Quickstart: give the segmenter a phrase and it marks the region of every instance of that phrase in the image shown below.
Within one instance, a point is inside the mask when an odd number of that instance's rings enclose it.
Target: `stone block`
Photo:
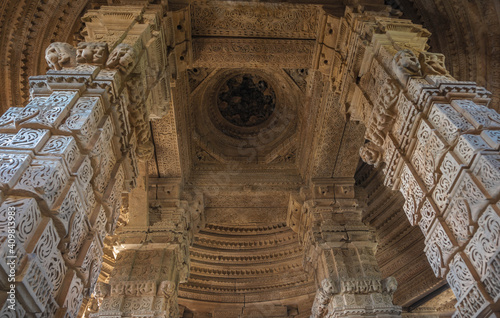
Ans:
[[[78,278],[74,270],[69,270],[66,274],[63,282],[61,287],[61,291],[56,299],[58,305],[62,308],[66,309],[66,314],[62,317],[72,318],[76,318],[82,302],[83,298],[83,294],[84,286],[80,278]]]
[[[32,155],[24,153],[18,153],[11,151],[7,151],[10,153],[0,153],[0,184],[5,190],[13,187],[18,180],[31,163],[32,159]]]
[[[15,234],[17,241],[17,243],[24,247],[30,242],[35,230],[40,223],[42,217],[40,209],[35,199],[31,198],[9,197],[0,207],[0,232],[7,234],[10,227],[11,228],[15,228]]]
[[[31,162],[31,164],[24,172],[15,186],[14,189],[22,194],[26,193],[28,195],[36,195],[43,199],[47,205],[49,209],[52,208],[55,202],[63,192],[69,178],[69,173],[61,160],[53,160],[38,158]]]
[[[498,152],[492,153],[483,152],[478,155],[474,161],[471,167],[472,171],[477,178],[481,184],[486,190],[490,197],[495,198],[500,194],[500,155]]]
[[[51,136],[42,149],[37,153],[41,155],[54,156],[62,157],[64,162],[66,165],[68,170],[71,171],[73,170],[80,156],[80,153],[75,140],[72,136]]]
[[[500,128],[500,115],[494,110],[487,107],[483,105],[479,105],[475,103],[471,100],[460,100],[452,100],[451,104],[477,129]]]
[[[457,182],[459,174],[463,167],[460,162],[457,156],[453,153],[447,152],[444,157],[439,167],[439,172],[441,175],[437,184],[432,193],[432,197],[438,208],[443,213],[449,203],[450,197],[450,193],[454,187]]]
[[[16,287],[17,299],[21,302],[26,311],[30,313],[37,313],[44,312],[53,288],[52,284],[44,269],[39,262],[37,256],[33,254],[28,254],[24,261],[25,264],[22,270],[16,277]]]
[[[470,166],[473,160],[480,151],[485,150],[489,150],[492,148],[478,135],[465,134],[460,136],[458,141],[456,145],[453,150],[456,155],[461,159],[462,163],[466,166]]]
[[[67,269],[61,254],[57,247],[60,239],[52,220],[44,217],[37,228],[30,243],[27,245],[26,250],[29,253],[34,253],[38,258],[51,282],[54,287],[52,294],[54,296],[58,292]]]
[[[500,251],[500,217],[491,204],[481,216],[478,221],[478,228],[471,239],[468,243],[465,249],[465,252],[482,280],[487,276],[489,270],[488,265],[492,260],[492,258]]]
[[[10,134],[7,139],[4,135],[0,149],[3,149],[5,151],[9,149],[18,150],[31,150],[37,152],[41,149],[50,136],[49,130],[45,129],[34,129],[22,128],[15,134]]]
[[[447,142],[451,146],[459,136],[461,133],[474,129],[473,125],[468,122],[463,115],[454,109],[451,105],[447,104],[433,104],[431,108],[428,116],[428,120]]]

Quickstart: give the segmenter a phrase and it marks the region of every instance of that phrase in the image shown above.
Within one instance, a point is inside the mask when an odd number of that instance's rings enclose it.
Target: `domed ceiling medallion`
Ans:
[[[243,127],[254,127],[268,120],[274,111],[276,106],[276,95],[273,89],[267,81],[257,75],[249,74],[241,74],[229,78],[226,82],[219,90],[217,94],[217,105],[221,114],[227,121],[236,126]]]

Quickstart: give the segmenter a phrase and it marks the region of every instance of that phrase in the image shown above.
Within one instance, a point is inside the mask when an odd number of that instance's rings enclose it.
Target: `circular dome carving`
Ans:
[[[220,89],[217,95],[217,105],[220,112],[223,117],[232,124],[241,127],[251,127],[256,126],[266,121],[272,114],[276,106],[276,95],[269,83],[259,76],[250,74],[243,74],[234,76],[227,80],[225,84]]]
[[[195,90],[191,98],[192,113],[196,135],[194,137],[202,148],[218,160],[239,160],[244,161],[261,159],[276,150],[296,132],[297,118],[296,114],[297,106],[300,102],[300,92],[285,71],[253,69],[220,69],[207,76]]]

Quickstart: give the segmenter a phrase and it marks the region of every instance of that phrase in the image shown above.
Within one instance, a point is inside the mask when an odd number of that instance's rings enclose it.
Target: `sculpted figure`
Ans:
[[[100,65],[104,65],[109,54],[108,47],[107,43],[91,42],[79,42],[76,53],[76,61],[79,63],[84,63]]]
[[[388,79],[384,85],[382,87],[379,97],[380,102],[383,107],[388,110],[395,106],[399,93],[399,89],[395,82],[391,79]]]
[[[122,209],[122,210],[119,217],[117,221],[117,228],[122,227],[128,224],[129,222],[129,215],[128,210]]]
[[[373,116],[372,121],[373,125],[379,130],[381,131],[385,131],[387,127],[388,127],[390,123],[395,117],[395,115],[391,110],[383,108],[383,106],[381,105],[376,105],[379,106],[375,108],[373,112]]]
[[[394,277],[390,276],[383,280],[383,285],[384,291],[392,295],[396,290],[397,288],[397,281]]]
[[[96,297],[103,298],[109,296],[111,293],[111,287],[110,285],[103,282],[98,282],[95,287],[95,291],[94,292],[96,296]]]
[[[144,87],[142,82],[139,77],[132,77],[127,85],[128,89],[128,93],[130,103],[128,107],[130,124],[131,124],[135,131],[138,142],[136,152],[139,158],[140,159],[149,160],[154,153],[154,145],[151,139],[151,132],[149,122],[149,112],[147,107],[144,102]]]
[[[377,167],[382,163],[382,152],[383,152],[381,148],[372,142],[368,142],[361,147],[359,151],[361,159],[368,164]]]
[[[422,65],[422,69],[424,74],[431,75],[448,75],[448,72],[445,67],[444,60],[444,54],[430,53],[426,52],[420,54],[420,62]]]
[[[50,68],[56,70],[60,70],[65,67],[72,67],[76,66],[76,55],[75,48],[68,43],[60,42],[55,42],[50,44],[47,48],[45,52],[45,58],[47,63]]]
[[[151,136],[149,122],[145,117],[147,116],[143,113],[136,111],[130,113],[130,119],[131,123],[135,130],[137,138],[138,143],[137,148],[137,154],[140,159],[146,160],[150,159],[154,152],[154,145],[151,140]]]
[[[377,118],[370,123],[370,125],[365,134],[366,139],[370,140],[371,141],[375,144],[381,147],[384,143],[385,139],[386,136],[384,131],[383,130],[384,127],[380,127],[380,124],[377,124]]]
[[[409,49],[405,49],[400,51],[396,53],[393,59],[393,70],[399,75],[420,75],[421,66],[415,54]]]
[[[135,63],[136,54],[132,46],[128,44],[121,43],[113,50],[109,58],[106,63],[107,68],[115,68],[126,74],[131,71]]]
[[[318,289],[315,298],[312,308],[312,313],[310,318],[322,318],[326,316],[328,309],[327,310],[331,297],[335,294],[335,289],[333,283],[331,279],[325,278],[321,283],[321,288]]]
[[[175,283],[167,280],[161,282],[158,288],[157,296],[163,296],[169,299],[170,298],[174,295],[175,291]]]

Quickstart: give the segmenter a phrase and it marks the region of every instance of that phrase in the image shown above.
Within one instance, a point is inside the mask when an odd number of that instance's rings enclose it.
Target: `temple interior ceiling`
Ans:
[[[493,92],[494,100],[489,106],[498,110],[500,106],[496,97],[500,88],[499,77],[500,67],[499,63],[500,21],[497,1],[435,0],[391,0],[386,2],[403,13],[403,18],[411,19],[415,23],[422,24],[434,34],[430,39],[431,51],[444,53],[447,57],[446,64],[452,75],[461,80],[474,80]],[[87,9],[110,3],[108,1],[40,0],[24,0],[20,2],[11,0],[0,3],[1,48],[0,52],[3,62],[1,66],[1,84],[0,105],[4,111],[11,106],[20,106],[27,103],[29,96],[28,77],[46,72],[47,67],[43,55],[44,50],[52,42],[57,41],[78,42],[81,38],[80,32],[83,27],[80,18]],[[288,38],[299,39],[293,45],[301,45],[303,57],[307,56],[309,48],[306,40],[315,38],[314,10],[310,10],[305,13],[306,20],[300,24],[289,24],[286,29],[294,30]],[[193,37],[199,37],[193,44],[193,54],[199,54],[196,47],[204,47],[204,36],[224,36],[229,28],[218,30],[212,26],[194,23],[196,27],[193,31]],[[302,1],[296,0],[291,3],[314,3],[320,5],[328,5],[342,13],[342,1]],[[239,34],[251,34],[265,39],[272,32],[254,29],[250,32],[241,30]],[[192,14],[195,22],[206,17],[196,15],[198,11],[194,10]],[[214,12],[206,12],[207,17],[212,17]],[[113,2],[126,4],[128,2],[117,0]],[[303,67],[310,67],[305,60]],[[357,1],[345,1],[350,4]],[[9,77],[17,80],[9,81]]]
[[[304,239],[290,222],[291,197],[323,195],[333,197],[355,191],[349,187],[332,189],[328,182],[355,182],[356,199],[362,202],[363,222],[373,228],[378,243],[377,258],[383,278],[394,276],[399,284],[393,302],[406,310],[420,307],[450,315],[456,301],[447,287],[445,279],[435,277],[424,253],[425,239],[418,227],[411,227],[403,210],[404,198],[383,185],[382,171],[360,162],[359,149],[365,142],[365,127],[356,120],[349,120],[338,98],[312,68],[329,67],[316,48],[319,33],[340,31],[333,21],[329,29],[320,30],[320,10],[323,6],[333,13],[343,14],[345,5],[358,1],[297,0],[281,3],[209,1],[173,1],[167,5],[176,10],[176,38],[185,38],[191,47],[176,42],[176,58],[190,61],[189,65],[169,60],[176,67],[171,84],[172,94],[168,114],[151,119],[150,125],[154,153],[141,167],[142,176],[139,195],[149,196],[137,211],[147,210],[147,217],[132,211],[129,225],[148,227],[164,225],[176,195],[185,200],[202,194],[204,208],[203,225],[195,235],[189,253],[191,260],[189,278],[179,286],[179,303],[186,318],[194,312],[211,314],[218,317],[308,317],[319,284],[303,261]],[[431,30],[430,51],[445,53],[447,70],[458,79],[473,79],[494,93],[489,107],[500,111],[500,4],[496,1],[466,0],[387,0],[393,9],[402,11],[402,16]],[[86,10],[109,4],[129,4],[127,0],[43,0],[8,0],[0,2],[0,103],[2,112],[12,106],[24,106],[29,100],[29,77],[47,71],[43,52],[52,41],[75,43],[81,41],[82,23],[80,19]],[[141,241],[130,235],[134,245]],[[165,1],[149,1],[166,6]],[[364,1],[375,4],[381,1]]]

